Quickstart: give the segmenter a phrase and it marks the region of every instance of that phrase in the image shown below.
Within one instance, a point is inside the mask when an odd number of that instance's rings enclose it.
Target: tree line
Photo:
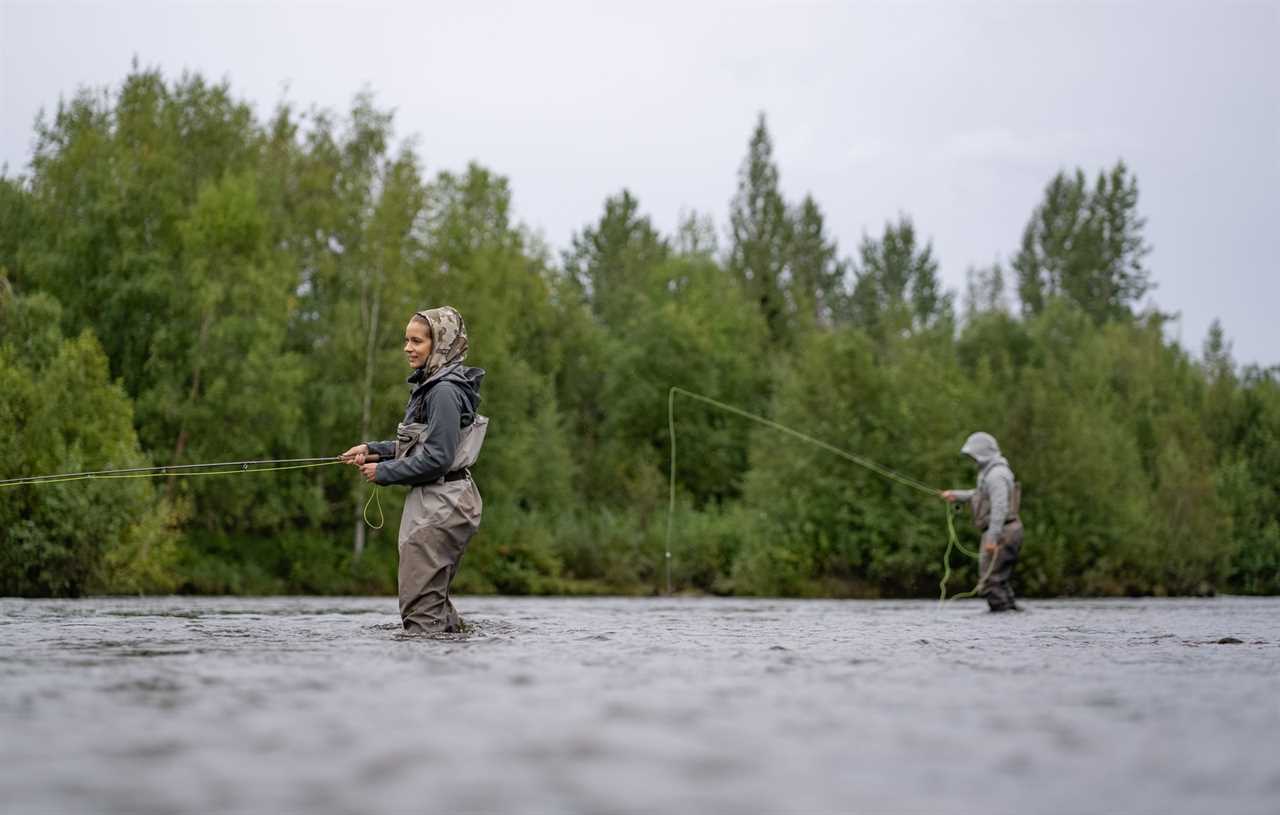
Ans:
[[[397,141],[392,115],[364,93],[342,114],[281,104],[263,118],[222,84],[135,68],[115,90],[84,90],[36,124],[30,167],[0,181],[0,478],[104,468],[329,455],[395,428],[406,394],[400,334],[414,309],[451,303],[467,317],[473,363],[487,369],[482,409],[493,422],[476,476],[487,501],[484,523],[459,577],[459,591],[521,593],[651,593],[662,588],[667,506],[667,390],[675,385],[771,418],[939,487],[970,484],[974,471],[956,453],[968,432],[985,428],[1002,442],[1023,484],[1027,543],[1018,575],[1021,592],[1045,596],[1280,591],[1280,369],[1237,365],[1218,323],[1195,355],[1166,339],[1167,315],[1143,304],[1153,285],[1135,176],[1122,162],[1093,174],[1065,170],[1051,179],[1005,265],[970,270],[962,298],[942,286],[936,253],[909,217],[896,216],[847,255],[836,245],[818,201],[786,195],[764,117],[755,123],[724,230],[708,214],[687,213],[671,235],[658,230],[633,194],[622,189],[558,252],[517,223],[507,179],[480,165],[429,174],[411,142]],[[361,519],[369,489],[349,467],[317,468],[226,477],[108,480],[0,489],[0,594],[393,592],[399,490],[382,490],[386,527],[371,531]],[[680,591],[801,596],[920,596],[935,593],[946,539],[941,503],[702,403],[680,402],[673,577]],[[971,565],[958,563],[957,588],[976,579]]]

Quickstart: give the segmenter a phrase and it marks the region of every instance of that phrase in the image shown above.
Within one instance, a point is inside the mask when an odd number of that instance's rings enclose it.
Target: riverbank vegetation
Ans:
[[[343,114],[282,105],[263,117],[224,85],[137,69],[112,91],[83,91],[37,124],[31,166],[0,179],[0,478],[114,467],[330,455],[395,428],[406,393],[400,335],[414,309],[451,303],[469,320],[472,363],[488,369],[482,409],[493,421],[476,476],[486,500],[484,523],[461,569],[458,591],[513,593],[652,593],[665,587],[669,388],[676,385],[777,420],[939,487],[969,486],[975,474],[957,452],[968,432],[983,428],[999,438],[1023,484],[1026,537],[1018,589],[1033,596],[1280,592],[1280,370],[1237,366],[1221,325],[1192,352],[1168,340],[1167,316],[1150,304],[1159,269],[1150,269],[1136,175],[1124,165],[1065,170],[1051,179],[1004,264],[970,270],[964,293],[944,289],[926,225],[898,213],[856,247],[837,247],[819,202],[786,187],[763,116],[749,137],[727,223],[689,212],[672,235],[659,231],[630,191],[613,194],[564,248],[552,248],[519,224],[507,179],[483,165],[428,171],[429,158],[395,137],[393,117],[365,94]],[[0,489],[0,594],[394,592],[399,489],[381,490],[387,525],[372,531],[360,520],[369,488],[344,466],[229,477],[100,481]],[[680,447],[672,570],[677,591],[798,596],[926,596],[935,593],[946,539],[942,503],[733,416],[689,400],[677,404]],[[973,566],[958,562],[957,588],[973,584]]]

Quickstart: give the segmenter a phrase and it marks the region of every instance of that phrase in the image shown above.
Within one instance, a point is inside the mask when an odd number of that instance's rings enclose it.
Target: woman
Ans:
[[[483,501],[468,469],[476,461],[487,427],[487,419],[476,412],[480,401],[479,389],[486,371],[463,365],[468,347],[465,325],[458,311],[449,306],[416,312],[406,328],[404,350],[413,372],[408,379],[411,390],[403,421],[398,427],[396,440],[358,444],[341,455],[344,460],[359,467],[368,480],[381,485],[401,484],[412,487],[406,499],[399,534],[399,601],[404,629],[415,634],[459,630],[462,623],[449,597],[450,587],[468,543],[479,527]]]

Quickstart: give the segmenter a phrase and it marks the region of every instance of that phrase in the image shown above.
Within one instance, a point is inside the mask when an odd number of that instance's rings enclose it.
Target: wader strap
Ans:
[[[984,532],[989,527],[991,504],[990,498],[979,488],[974,492],[971,502],[971,508],[974,526]],[[1009,495],[1009,503],[1005,520],[1006,524],[1018,520],[1020,516],[1020,507],[1021,491],[1020,484],[1015,481]]]

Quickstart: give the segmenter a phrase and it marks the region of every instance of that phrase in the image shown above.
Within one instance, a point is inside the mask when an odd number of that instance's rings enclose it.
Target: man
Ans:
[[[1010,581],[1023,542],[1023,527],[1019,518],[1020,488],[1007,461],[1001,454],[995,438],[986,432],[978,432],[969,436],[960,451],[975,462],[978,468],[977,488],[972,490],[948,490],[940,493],[948,502],[969,501],[975,525],[982,533],[979,564],[980,578],[976,592],[986,598],[992,613],[1017,609]]]

